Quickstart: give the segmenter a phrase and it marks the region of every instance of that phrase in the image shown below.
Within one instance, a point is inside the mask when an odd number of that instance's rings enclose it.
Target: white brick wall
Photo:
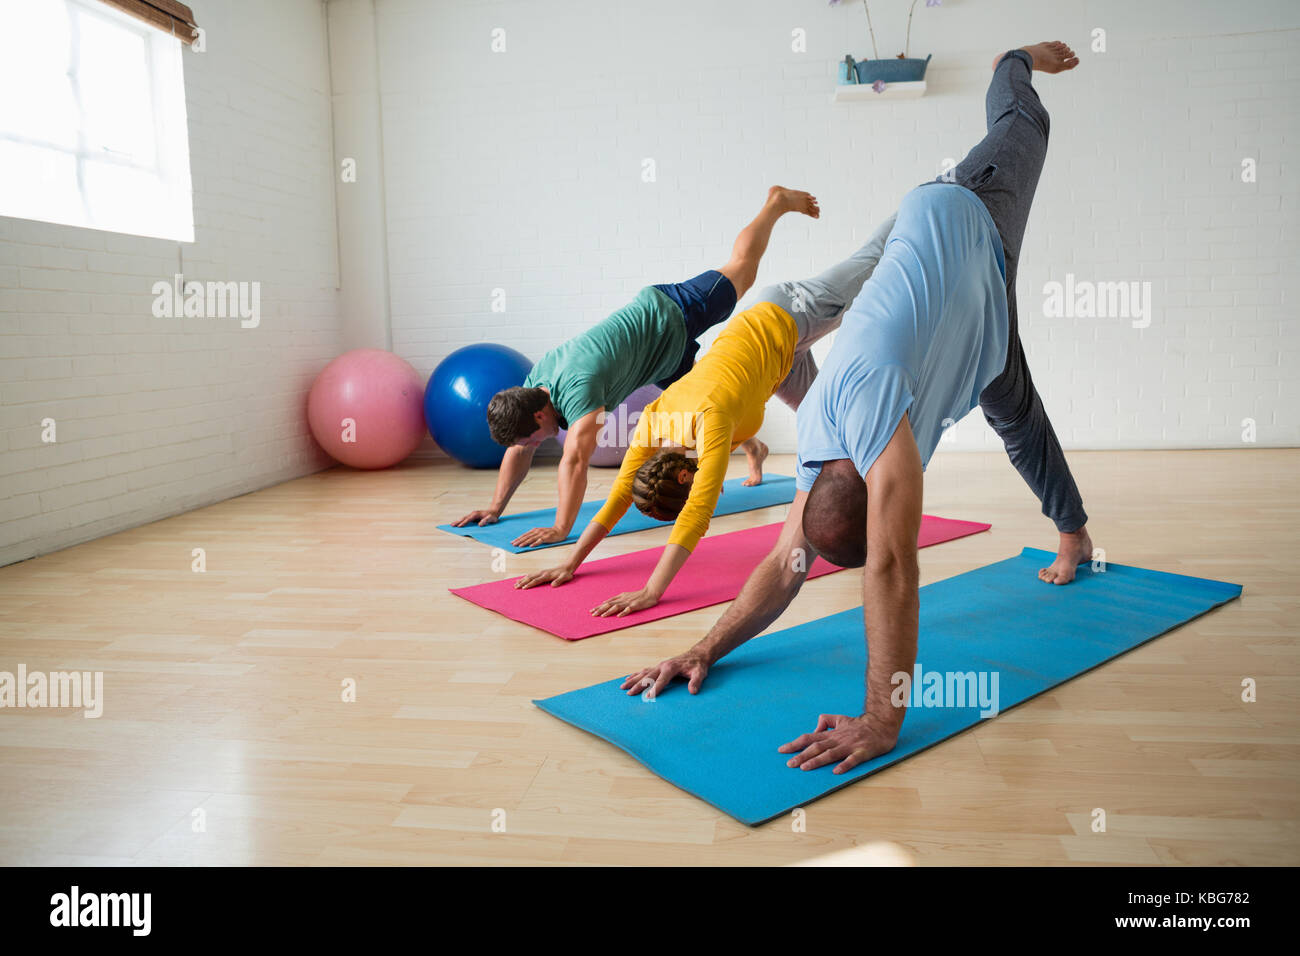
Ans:
[[[945,157],[959,158],[984,133],[983,96],[995,52],[1055,36],[1070,41],[1084,61],[1076,74],[1038,81],[1053,120],[1053,142],[1023,250],[1019,287],[1022,334],[1040,390],[1064,444],[1074,448],[1240,446],[1243,418],[1257,421],[1259,444],[1296,444],[1299,343],[1295,319],[1297,186],[1286,152],[1297,140],[1300,5],[1281,1],[1227,5],[1210,2],[980,2],[916,8],[912,55],[935,54],[922,100],[833,105],[828,101],[836,59],[871,53],[860,4],[831,8],[822,0],[659,0],[655,3],[537,2],[460,3],[378,0],[394,348],[426,372],[459,345],[485,340],[509,343],[533,358],[625,303],[640,285],[685,278],[720,263],[771,183],[807,187],[822,200],[822,222],[784,220],[778,227],[758,283],[811,273],[848,254],[910,187],[937,174]],[[1154,307],[1150,328],[1134,329],[1129,319],[1045,318],[1042,286],[1067,274],[1086,281],[1151,281]],[[906,3],[872,5],[882,56],[901,50]],[[961,422],[946,449],[997,447],[978,412]],[[777,450],[793,450],[793,415],[772,402],[764,435]],[[1241,158],[1258,159],[1258,182],[1240,182]],[[508,312],[490,312],[491,289],[506,289]],[[1106,29],[1107,53],[1090,52],[1091,30]],[[641,182],[641,160],[656,160],[658,182]],[[490,52],[492,29],[506,30],[506,53]],[[807,53],[791,51],[793,29],[807,30]]]
[[[0,217],[0,565],[318,470],[326,464],[307,432],[303,407],[310,379],[340,348],[329,97],[324,20],[320,0],[208,0],[194,6],[208,36],[206,53],[184,53],[196,234],[193,246]],[[151,314],[153,282],[171,277],[181,267],[187,279],[261,282],[261,324],[244,330],[235,319],[155,319]],[[58,443],[42,444],[40,422],[56,419]]]

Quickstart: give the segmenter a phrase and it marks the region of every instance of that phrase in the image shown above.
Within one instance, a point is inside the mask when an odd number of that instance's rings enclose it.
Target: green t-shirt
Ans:
[[[545,354],[533,368],[524,383],[525,387],[545,387],[567,427],[598,408],[612,410],[637,388],[666,379],[676,371],[682,360],[687,342],[685,323],[680,308],[659,290],[649,286],[641,289],[631,302],[584,333]]]

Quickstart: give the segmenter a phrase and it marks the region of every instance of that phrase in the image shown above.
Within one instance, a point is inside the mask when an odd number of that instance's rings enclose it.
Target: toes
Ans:
[[[1073,569],[1068,567],[1064,568],[1052,567],[1040,569],[1039,574],[1039,578],[1046,583],[1057,585],[1062,585],[1070,583],[1074,578]]]

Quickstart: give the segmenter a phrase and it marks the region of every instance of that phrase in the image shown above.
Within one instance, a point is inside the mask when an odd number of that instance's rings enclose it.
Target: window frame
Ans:
[[[17,217],[126,235],[136,235],[193,243],[193,201],[187,113],[184,90],[183,41],[98,0],[59,0],[68,14],[68,45],[64,69],[77,112],[76,146],[72,147],[0,127],[0,139],[73,159],[80,219]],[[82,63],[83,18],[92,18],[139,37],[143,46],[152,132],[151,157],[143,159],[88,142],[87,115],[81,79]],[[184,198],[186,207],[185,216],[159,210],[151,219],[156,228],[146,233],[129,227],[140,224],[101,222],[92,211],[93,195],[87,190],[87,171],[98,165],[127,168],[150,176],[157,184],[153,199],[169,206]],[[179,89],[176,103],[166,102],[162,72],[165,66],[160,55],[163,44],[176,44]],[[165,120],[169,107],[176,109],[183,131],[169,133]],[[0,216],[10,215],[0,208]]]

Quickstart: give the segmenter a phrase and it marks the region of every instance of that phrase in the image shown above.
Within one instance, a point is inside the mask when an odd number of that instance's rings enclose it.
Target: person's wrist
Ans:
[[[896,743],[901,732],[901,728],[906,711],[903,707],[894,707],[891,702],[888,714],[878,714],[869,709],[863,714],[858,718],[866,723],[881,742],[891,746]]]

